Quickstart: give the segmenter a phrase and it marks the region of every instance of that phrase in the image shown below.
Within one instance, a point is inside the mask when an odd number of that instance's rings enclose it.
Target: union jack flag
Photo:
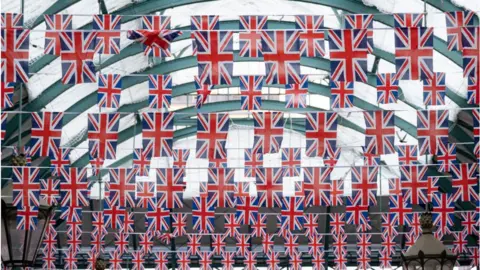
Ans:
[[[266,258],[267,256],[266,262],[268,267],[266,268],[269,270],[280,270],[280,253],[278,252],[274,252],[273,250],[269,250],[271,251],[266,252]]]
[[[97,104],[98,104],[100,108],[115,108],[115,109],[119,108],[122,88],[122,80],[120,74],[99,74],[98,87],[98,100]]]
[[[238,223],[252,225],[256,223],[256,214],[258,214],[259,206],[257,197],[237,197],[236,200],[236,218]]]
[[[341,269],[347,269],[347,254],[348,256],[347,249],[347,235],[345,234],[342,234],[338,235],[332,235],[333,239],[333,249],[335,268],[336,269],[340,270]]]
[[[453,50],[459,50],[459,51],[463,50],[462,41],[462,32],[461,28],[468,26],[474,26],[474,21],[475,13],[472,11],[454,11],[452,12],[445,12],[446,23],[447,29],[447,34],[448,50],[452,51]]]
[[[154,262],[156,266],[155,270],[168,270],[169,268],[167,264],[169,263],[168,257],[168,253],[166,252],[154,252]]]
[[[354,105],[354,82],[345,82],[331,81],[330,84],[331,91],[330,106],[332,109],[345,108],[352,108]]]
[[[157,198],[157,204],[159,207],[172,209],[173,208],[183,208],[183,193],[186,187],[185,183],[183,181],[184,169],[174,168],[163,168],[161,169],[156,169]]]
[[[368,53],[373,53],[373,15],[371,14],[348,14],[344,16],[345,29],[367,29],[367,39]]]
[[[394,27],[397,28],[410,28],[421,27],[424,23],[424,14],[406,13],[396,13],[398,14],[394,14]]]
[[[438,150],[440,144],[448,145],[449,128],[448,117],[449,113],[448,110],[418,110],[417,113],[417,133],[418,143],[420,150],[420,155],[431,154],[435,154]]]
[[[187,236],[188,240],[187,245],[187,254],[190,255],[197,255],[200,253],[201,241],[202,236],[201,235],[189,234]]]
[[[208,168],[208,183],[207,185],[208,195],[211,199],[216,207],[234,207],[235,203],[234,195],[235,187],[234,182],[234,178],[235,170],[227,168]]]
[[[454,246],[452,251],[456,254],[465,253],[469,250],[467,250],[468,239],[466,238],[469,236],[462,231],[458,231],[460,232],[452,232],[451,234],[454,238],[453,242],[453,246]]]
[[[156,187],[154,182],[136,182],[136,195],[137,207],[146,208],[155,208],[156,206],[156,191],[155,187]]]
[[[267,31],[262,31],[262,46],[263,56],[266,67],[266,84],[287,84],[300,83],[301,79],[300,72],[300,44],[299,39],[300,35],[300,31],[284,30],[269,30]]]
[[[140,249],[144,254],[148,254],[152,252],[153,240],[153,236],[154,236],[153,232],[149,231],[148,231],[145,233],[137,235],[139,236],[139,246],[142,248]]]
[[[76,257],[78,251],[71,250],[69,249],[70,250],[66,250],[63,252],[65,257],[64,259],[65,263],[64,265],[65,269],[78,269],[77,265],[77,261],[78,261]]]
[[[386,255],[390,256],[394,254],[395,254],[396,245],[394,240],[396,235],[397,234],[389,234],[385,232],[382,232],[382,243],[381,243],[383,248],[386,249],[387,253]]]
[[[328,167],[324,168],[316,167],[305,167],[304,170],[304,179],[305,203],[308,206],[331,206],[331,195],[330,193],[332,189],[330,175],[332,168]]]
[[[92,83],[96,82],[96,74],[95,67],[93,60],[95,52],[96,39],[97,31],[65,31],[61,33],[61,52],[62,74],[62,84],[69,84]]]
[[[452,144],[450,143],[446,145],[440,143],[437,150],[436,157],[436,162],[438,166],[439,164],[439,169],[438,167],[439,172],[450,172],[451,168],[453,165],[458,163],[456,160],[456,144]]]
[[[401,185],[403,196],[408,204],[425,204],[429,201],[427,196],[428,186],[428,181],[425,176],[428,168],[427,166],[415,165],[406,165],[400,166],[401,178]]]
[[[225,239],[228,237],[225,235],[220,235],[216,234],[218,235],[212,235],[211,243],[212,247],[212,253],[215,254],[220,255],[224,253],[225,251],[226,244]]]
[[[256,153],[251,149],[245,149],[245,155],[244,153],[245,163],[245,170],[244,168],[245,173],[244,176],[247,177],[256,177],[258,172],[263,165],[263,155],[260,153]]]
[[[150,15],[148,16],[142,16],[141,25],[141,30],[148,30],[153,32],[163,31],[161,32],[168,31],[171,27],[171,16],[164,16]],[[171,56],[170,51],[168,47],[164,48],[158,48],[158,47],[153,50],[150,50],[148,54],[149,56],[160,57],[164,57]]]
[[[215,202],[212,198],[204,197],[194,197],[192,207],[192,217],[193,229],[200,232],[205,233],[210,233],[214,231],[215,211]]]
[[[399,158],[399,164],[401,165],[405,165],[417,163],[418,159],[418,150],[417,145],[398,145],[400,146],[396,146],[396,148]]]
[[[366,143],[366,153],[370,153],[378,155],[390,154],[396,151],[394,146],[395,136],[394,111],[368,111],[364,113],[366,125]]]
[[[259,202],[259,205],[263,207],[279,207],[282,205],[283,189],[283,168],[261,168],[257,174],[256,183],[257,190]]]
[[[17,206],[17,211],[16,218],[17,224],[16,229],[19,230],[27,230],[31,231],[36,230],[36,229],[38,222],[38,207],[36,206],[21,205]]]
[[[401,195],[394,196],[390,195],[389,198],[389,202],[390,210],[389,214],[391,219],[391,225],[395,225],[396,226],[400,225],[403,226],[407,224],[412,212],[412,208],[411,205],[407,204],[404,200],[403,196]]]
[[[463,227],[463,232],[469,235],[478,235],[479,231],[479,225],[480,227],[479,220],[479,213],[474,211],[469,211],[471,212],[467,212],[461,213],[462,219],[461,223]]]
[[[257,261],[257,253],[252,251],[246,253],[243,260],[243,264],[245,265],[244,270],[255,270],[258,268],[256,267]]]
[[[290,265],[292,270],[298,270],[302,269],[302,253],[298,251],[297,251],[292,254],[289,255],[289,265]]]
[[[172,97],[172,79],[171,75],[149,75],[149,108],[156,109],[166,108],[170,108],[171,101]]]
[[[280,218],[281,225],[280,232],[285,233],[286,231],[303,230],[303,224],[305,223],[304,206],[304,197],[286,197],[282,199],[282,206]]]
[[[211,93],[214,87],[213,85],[204,84],[200,82],[200,80],[198,76],[194,76],[194,83],[197,94],[196,103],[196,108],[198,109],[202,107],[207,101],[208,97]]]
[[[480,104],[480,79],[479,79],[472,77],[468,77],[467,99],[467,104]]]
[[[463,163],[461,164],[454,164],[451,166],[452,182],[452,187],[453,195],[450,197],[453,202],[460,201],[467,202],[465,201],[477,202],[479,199],[479,187],[478,182],[479,176],[477,163],[467,164],[469,163]]]
[[[141,251],[133,251],[132,253],[131,251],[132,259],[132,270],[144,270],[145,268],[143,264],[144,262],[144,258],[145,254]]]
[[[305,154],[309,157],[315,157],[319,156],[322,157],[327,154],[327,148],[336,149],[337,125],[337,114],[328,112],[318,112],[314,113],[307,113],[306,120],[306,130],[305,134],[306,138],[306,149]]]
[[[219,30],[219,16],[215,16],[209,15],[210,16],[203,15],[201,16],[191,16],[191,29],[192,31],[191,36],[192,40],[194,37],[193,31],[206,30],[204,31],[213,30]],[[197,45],[194,39],[192,43],[192,55],[197,55]]]
[[[121,262],[122,264],[122,255],[118,250],[114,250],[109,252],[109,258],[110,268],[113,269],[122,269]]]
[[[60,180],[52,178],[49,178],[45,180],[44,179],[40,179],[40,183],[41,187],[40,192],[40,198],[41,198],[46,201],[48,205],[56,205],[60,196],[60,191],[59,193],[60,187]]]
[[[395,217],[389,213],[383,213],[381,216],[382,220],[381,229],[381,233],[384,235],[388,235],[394,237],[398,235],[398,233],[396,227],[390,225],[394,223],[394,219]],[[409,222],[411,220],[405,219],[407,220],[404,220]]]
[[[435,226],[437,226],[436,236],[439,240],[446,234],[450,233],[449,227],[454,225],[453,219],[454,215],[454,204],[450,194],[446,193],[435,193],[433,196],[433,212],[432,210],[433,218],[433,222]]]
[[[364,166],[360,167],[352,167],[352,194],[351,198],[353,205],[358,205],[362,206],[375,205],[377,204],[376,197],[377,187],[377,183],[378,167],[371,167]]]
[[[183,34],[182,31],[164,29],[166,30],[129,30],[127,33],[127,38],[138,42],[142,43],[144,48],[144,55],[153,57],[170,56],[170,50],[169,48],[172,41]]]
[[[12,204],[18,208],[31,207],[40,205],[39,201],[40,189],[40,181],[39,176],[40,170],[39,168],[21,167],[14,167],[13,170],[12,181],[13,179],[12,188],[13,199]]]
[[[396,103],[398,96],[399,81],[396,78],[396,73],[387,73],[385,74],[377,74],[377,87],[376,85],[377,93],[377,103],[384,104]]]
[[[110,169],[109,172],[110,176],[109,191],[109,199],[111,205],[116,205],[122,207],[135,207],[135,183],[136,169],[119,168],[117,169]]]
[[[190,261],[190,257],[188,253],[177,253],[176,255],[174,254],[173,256],[178,256],[177,262],[177,266],[179,270],[190,270],[190,265],[189,267]],[[223,263],[223,260],[222,261]]]
[[[121,16],[117,15],[105,14],[107,15],[94,15],[93,20],[93,30],[98,30],[97,37],[97,42],[96,46],[95,51],[102,54],[119,54],[121,49],[120,48],[120,39],[121,31],[120,33],[121,25]]]
[[[187,235],[187,231],[186,229],[187,223],[187,219],[188,215],[185,213],[171,213],[172,222],[172,226],[173,230],[172,235],[175,237],[184,236],[182,235]]]
[[[408,220],[407,218],[407,224],[410,228],[410,232],[416,235],[420,235],[422,231],[421,230],[420,219],[421,213],[417,212],[413,212],[411,215],[411,218]]]
[[[106,228],[109,228],[123,232],[125,228],[125,221],[126,217],[124,216],[128,215],[128,211],[123,207],[118,206],[113,204],[108,201],[110,200],[105,200],[104,205],[104,224]]]
[[[23,14],[13,13],[1,13],[1,28],[5,28],[9,29],[14,28],[22,28],[23,26]]]
[[[190,150],[188,149],[174,149],[173,152],[173,168],[185,168],[187,164],[188,159],[190,154]]]
[[[351,199],[347,199],[346,214],[346,224],[359,226],[357,229],[357,231],[367,232],[367,230],[371,229],[370,221],[368,213],[368,205],[360,206],[362,205],[354,205]]]
[[[267,221],[268,217],[266,214],[260,213],[254,213],[255,217],[255,223],[251,226],[253,231],[251,232],[252,237],[265,237],[267,234]]]
[[[270,153],[278,153],[282,143],[283,139],[283,132],[284,124],[283,113],[279,112],[253,112],[252,114],[254,122],[254,139],[253,152],[265,154]]]
[[[225,113],[213,113],[209,114],[197,114],[197,135],[196,158],[206,158],[210,160],[219,158],[221,159],[227,157],[226,148],[225,149],[229,126],[229,116]]]
[[[31,114],[32,118],[31,138],[30,143],[31,150],[30,151],[30,156],[50,156],[54,154],[60,146],[61,137],[62,131],[62,127],[63,113],[53,112],[35,112]]]
[[[44,18],[46,26],[45,39],[44,54],[48,54],[53,55],[60,56],[63,51],[61,44],[61,39],[62,31],[68,30],[72,30],[72,22],[73,16],[71,15],[53,14],[55,15],[44,15]]]
[[[6,83],[2,81],[1,83],[0,81],[1,87],[1,106],[2,110],[13,107],[14,104],[13,99],[15,83]]]
[[[478,27],[464,27],[460,30],[462,30],[462,43],[463,47],[462,51],[463,59],[463,63],[464,77],[472,77],[478,81],[480,76],[480,61],[479,57],[480,49],[480,31]]]
[[[325,51],[324,32],[324,16],[308,15],[303,15],[299,16],[295,16],[296,25],[296,29],[301,29],[299,38],[300,42],[300,51],[302,56],[307,57],[324,57],[326,53]]]
[[[29,68],[28,64],[29,58],[29,36],[30,30],[18,29],[13,28],[9,29],[1,28],[1,35],[1,80],[6,83],[15,82],[20,82],[27,83],[29,78]]]
[[[240,82],[241,104],[241,110],[260,110],[262,103],[262,94],[263,76],[248,75],[250,76],[240,76]]]
[[[345,213],[330,213],[329,215],[330,223],[330,227],[331,233],[336,235],[340,235],[345,233]]]
[[[474,148],[473,152],[477,157],[479,161],[480,159],[480,109],[474,109],[472,110],[473,118],[473,130],[474,144]]]
[[[437,72],[432,74],[434,75],[430,78],[423,80],[423,90],[424,88],[423,96],[423,100],[424,104],[428,106],[441,105],[445,105],[445,96],[446,92],[445,79],[445,73]]]
[[[267,22],[267,16],[240,16],[239,24],[239,28],[241,31],[239,34],[240,50],[239,55],[242,57],[262,57],[262,52],[261,33],[260,35],[261,30],[268,29]],[[251,31],[245,31],[249,29]]]
[[[289,84],[285,85],[285,95],[286,103],[285,108],[306,108],[307,104],[306,103],[306,98],[308,91],[308,78],[305,74],[300,76],[301,79],[299,83],[297,83]]]
[[[338,179],[331,182],[332,186],[332,188],[330,194],[331,202],[331,206],[334,206],[343,205],[343,198],[344,180],[342,179]]]
[[[357,264],[360,270],[361,269],[370,269],[371,245],[371,235],[369,234],[364,233],[362,234],[358,234],[357,237]]]
[[[148,226],[147,227],[147,231],[151,232],[155,232],[159,231],[163,232],[170,231],[170,211],[162,208],[157,204],[157,207],[153,208],[148,208],[146,215],[147,222]]]
[[[119,113],[95,113],[91,114],[88,114],[88,129],[89,151],[92,157],[97,157],[103,160],[106,159],[115,159],[116,155],[116,151],[119,125],[120,115]]]
[[[77,207],[88,206],[89,204],[87,195],[88,191],[87,168],[70,168],[66,169],[62,168],[61,171],[60,196],[61,197],[60,206]]]
[[[174,120],[174,113],[148,112],[142,113],[143,117],[142,133],[143,139],[143,148],[146,149],[152,145],[153,151],[152,153],[153,157],[171,157],[172,155],[173,136],[174,132],[173,128]]]
[[[329,30],[329,39],[331,75],[331,80],[335,81],[352,82],[356,81],[367,82],[367,56],[368,50],[367,33],[367,29],[347,29],[345,30]]]
[[[52,175],[56,176],[59,175],[61,169],[63,168],[68,169],[70,166],[70,161],[69,157],[71,150],[70,148],[57,147],[50,156],[50,163],[51,167]]]
[[[248,234],[238,234],[236,237],[236,249],[237,249],[236,253],[238,256],[242,256],[244,257],[251,249],[251,236]]]
[[[312,254],[312,261],[313,269],[318,270],[325,270],[325,263],[326,261],[324,257],[325,257],[325,252],[322,250],[321,250],[316,253]]]
[[[92,172],[94,176],[98,176],[103,165],[105,160],[106,159],[102,158],[96,153],[89,152],[89,161],[91,166]]]
[[[198,260],[199,265],[201,270],[212,270],[213,268],[211,266],[214,254],[210,252],[207,252],[203,251],[198,254],[199,259]]]
[[[395,28],[395,50],[396,80],[414,80],[432,78],[433,76],[433,28],[417,27],[412,28]]]
[[[120,232],[114,234],[115,238],[115,247],[116,245],[115,251],[120,252],[118,253],[123,254],[128,253],[129,235],[128,233]],[[135,254],[131,254],[134,258],[135,260]]]
[[[225,84],[230,85],[232,84],[233,64],[233,31],[195,31],[194,35],[197,46],[198,76],[199,79],[202,84],[213,85],[218,85]]]
[[[301,172],[301,148],[282,148],[282,166],[284,169],[284,176],[289,177],[296,177],[300,176]]]
[[[223,235],[226,237],[233,237],[235,238],[239,232],[240,227],[240,223],[237,221],[236,214],[224,214],[225,222],[224,226],[225,232]],[[253,229],[255,233],[255,228],[253,228]],[[254,233],[251,234],[254,235]]]
[[[5,138],[6,134],[6,127],[8,115],[9,114],[5,112],[1,112],[1,127],[0,140],[2,143]]]
[[[153,145],[149,144],[147,148],[148,149],[138,148],[134,149],[133,156],[133,168],[136,169],[137,174],[141,176],[147,176],[149,175],[150,165],[152,153],[152,149]]]

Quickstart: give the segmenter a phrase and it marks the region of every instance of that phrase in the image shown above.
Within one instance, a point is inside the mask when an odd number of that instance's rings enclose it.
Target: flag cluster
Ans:
[[[119,270],[127,259],[137,270],[152,262],[161,270],[172,264],[186,269],[191,265],[211,269],[214,261],[229,270],[240,261],[248,269],[254,269],[258,263],[277,269],[280,262],[299,270],[307,261],[317,269],[323,269],[330,265],[344,270],[350,262],[348,246],[356,245],[355,260],[359,269],[371,268],[372,246],[370,233],[376,232],[369,209],[380,205],[381,195],[388,200],[388,209],[381,208],[381,244],[378,261],[381,267],[389,268],[396,253],[413,245],[421,234],[418,207],[431,207],[437,238],[453,238],[453,252],[467,255],[478,266],[479,246],[468,245],[469,239],[478,240],[480,203],[478,163],[468,163],[457,156],[457,145],[449,140],[449,111],[445,109],[420,109],[416,111],[416,145],[406,145],[397,141],[396,112],[387,110],[362,111],[365,139],[361,152],[362,162],[349,165],[348,176],[340,177],[333,172],[342,154],[342,146],[337,143],[345,117],[339,110],[355,106],[355,84],[376,81],[367,74],[367,57],[375,51],[373,40],[373,15],[345,15],[345,29],[325,30],[324,17],[315,15],[295,16],[296,30],[269,30],[266,16],[240,16],[238,37],[240,49],[238,55],[233,51],[234,30],[220,30],[219,16],[192,16],[191,24],[192,51],[198,62],[198,72],[193,80],[196,93],[196,151],[191,156],[190,149],[174,149],[175,126],[185,117],[172,109],[173,81],[170,74],[148,74],[148,111],[136,114],[141,122],[142,142],[140,148],[133,149],[131,165],[107,169],[104,162],[116,159],[120,134],[122,74],[96,74],[94,59],[96,54],[121,54],[121,15],[94,15],[92,30],[72,30],[72,15],[45,15],[46,28],[44,53],[61,57],[63,84],[98,83],[98,107],[114,110],[87,114],[88,154],[93,175],[99,178],[107,172],[109,179],[99,197],[91,196],[90,190],[96,181],[88,180],[88,168],[70,166],[71,149],[61,144],[64,112],[32,112],[29,144],[21,151],[30,158],[45,157],[50,161],[50,174],[45,174],[29,160],[24,166],[12,168],[12,203],[17,209],[17,230],[36,230],[40,202],[60,207],[65,233],[66,248],[60,248],[55,222],[46,223],[42,249],[44,269],[55,269],[59,249],[66,268],[76,270],[82,252],[83,234],[90,234],[88,262],[92,268],[99,257],[108,255],[110,267]],[[425,106],[446,105],[446,73],[433,71],[433,28],[423,26],[424,14],[394,14],[395,54],[396,73],[376,73],[377,104],[395,104],[400,98],[399,82],[403,80],[421,80],[423,85],[423,102]],[[229,166],[226,146],[232,120],[227,112],[210,113],[201,111],[215,87],[234,85],[233,68],[235,58],[263,58],[266,74],[238,76],[241,110],[252,111],[253,143],[244,153],[243,176],[251,182],[234,181],[238,170]],[[304,113],[304,147],[282,147],[286,122],[283,111],[262,111],[262,86],[285,85],[285,109],[306,109],[309,92],[308,76],[300,72],[301,57],[330,59],[330,111],[310,110]],[[16,84],[28,82],[29,30],[23,28],[23,16],[19,14],[2,14],[2,66],[1,83],[2,109],[13,108]],[[449,50],[462,51],[463,75],[468,82],[467,104],[480,104],[480,28],[473,25],[473,12],[448,12],[446,16]],[[152,57],[171,57],[170,44],[184,33],[171,28],[170,16],[142,16],[140,29],[127,31],[127,38],[142,43],[145,55]],[[187,198],[188,161],[195,158],[208,161],[207,177],[200,182],[193,198]],[[388,194],[378,194],[383,155],[398,155],[398,176],[388,179]],[[475,157],[480,158],[480,109],[473,107],[473,150]],[[161,245],[178,244],[180,237],[186,238],[186,249],[171,253],[157,247]],[[153,168],[151,161],[162,156],[174,160],[167,168]],[[341,207],[341,211],[322,214],[308,211],[316,207]],[[281,155],[281,166],[266,165],[266,157],[272,154]],[[83,212],[84,208],[93,207],[92,199],[100,199],[103,211]],[[421,163],[418,157],[432,154],[435,167]],[[2,112],[2,142],[5,137],[8,113]],[[303,166],[303,157],[318,159],[318,165]],[[346,225],[358,231],[355,239],[348,239]],[[459,205],[467,206],[460,216],[454,214]],[[84,228],[86,215],[91,219],[91,230]],[[285,179],[295,179],[291,193]],[[402,226],[405,241],[401,241],[397,226]],[[105,239],[113,234],[114,248]],[[327,228],[320,228],[320,219],[328,222]],[[327,260],[326,254],[331,252],[335,260]],[[267,213],[262,207],[278,209]],[[281,237],[284,244],[274,248]]]

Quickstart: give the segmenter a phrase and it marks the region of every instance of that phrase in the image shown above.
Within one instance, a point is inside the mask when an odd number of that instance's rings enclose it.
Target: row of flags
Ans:
[[[456,163],[456,145],[449,142],[449,110],[418,110],[417,115],[417,133],[418,145],[395,145],[395,111],[366,111],[362,113],[366,124],[364,154],[369,161],[365,165],[378,165],[381,155],[398,153],[400,164],[408,163],[422,155],[435,155],[441,172],[449,172],[452,164]],[[283,112],[253,112],[254,135],[252,148],[245,155],[246,162],[260,158],[258,154],[282,153],[282,166],[290,167],[287,171],[290,176],[297,176],[298,172],[292,167],[300,167],[301,148],[282,148],[285,121]],[[54,171],[66,165],[70,149],[61,146],[63,112],[35,112],[30,115],[32,124],[29,148],[29,155],[35,157],[50,157]],[[134,160],[145,159],[150,160],[154,157],[174,157],[179,154],[173,148],[175,112],[142,112],[142,149],[134,149]],[[215,163],[214,167],[226,167],[227,159],[226,143],[230,124],[229,113],[198,113],[197,118],[196,158],[205,159]],[[305,112],[305,156],[310,157],[333,158],[338,160],[337,134],[339,115],[334,112]],[[87,137],[90,160],[93,167],[99,168],[106,159],[116,159],[120,113],[89,113]],[[477,157],[480,153],[480,111],[472,108],[474,137],[471,143]],[[2,135],[5,134],[6,120],[8,112],[2,112]],[[148,165],[144,164],[141,169]]]
[[[243,16],[240,20],[240,57],[263,57],[266,67],[265,84],[283,84],[292,92],[297,101],[288,106],[297,107],[296,102],[302,102],[302,91],[296,93],[293,89],[305,89],[305,77],[300,72],[300,57],[325,57],[323,16],[295,16],[298,30],[268,30],[266,16]],[[89,83],[97,82],[93,60],[95,53],[116,54],[120,52],[120,15],[94,15],[92,31],[72,30],[72,15],[45,15],[47,30],[45,40],[45,53],[61,56],[62,62],[62,83],[67,84]],[[423,27],[423,14],[395,14],[395,57],[396,73],[391,75],[391,80],[424,80],[426,88],[437,91],[424,99],[427,104],[442,104],[442,87],[445,88],[444,75],[433,72],[433,28]],[[367,68],[367,55],[373,52],[373,32],[372,23],[373,15],[345,15],[346,30],[328,30],[330,59],[330,75],[331,85],[349,84],[356,82],[368,83]],[[218,16],[193,16],[192,21],[192,30],[191,37],[194,41],[193,51],[198,60],[198,74],[197,79],[202,86],[231,85],[233,70],[233,31],[219,30]],[[469,81],[468,104],[479,104],[479,55],[480,39],[479,28],[473,25],[473,12],[453,12],[446,15],[449,49],[461,51],[463,56],[463,77]],[[4,69],[2,69],[2,80],[4,84],[20,82],[28,83],[29,29],[22,29],[21,21],[7,18],[22,16],[17,14],[2,14],[2,46]],[[170,29],[170,16],[142,16],[142,29],[128,31],[128,38],[144,43],[145,54],[157,57],[170,56],[169,44],[183,32]]]

